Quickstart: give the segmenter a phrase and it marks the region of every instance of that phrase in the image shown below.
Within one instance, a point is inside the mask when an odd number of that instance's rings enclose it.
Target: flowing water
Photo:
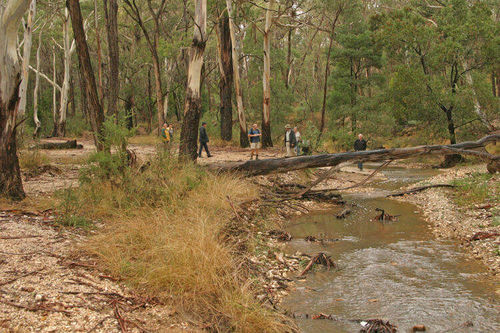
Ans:
[[[298,281],[296,290],[285,299],[283,306],[291,312],[314,314],[323,313],[346,319],[385,319],[398,326],[398,332],[407,332],[415,325],[425,325],[428,332],[500,332],[498,280],[488,276],[483,265],[466,257],[456,242],[435,240],[416,206],[384,198],[387,191],[419,181],[436,173],[432,170],[417,170],[392,168],[383,172],[387,179],[375,185],[379,190],[370,193],[345,196],[347,202],[355,204],[350,215],[345,220],[338,220],[335,216],[338,211],[324,212],[304,216],[294,221],[287,229],[295,237],[285,249],[289,253],[301,252],[311,254],[327,252],[339,266],[339,270],[327,271],[321,270],[307,274],[306,281]],[[362,328],[359,323],[346,320],[333,321],[327,320],[297,319],[297,323],[304,332],[358,332]],[[392,215],[401,215],[396,222],[380,223],[371,220],[377,213],[374,208],[382,208]],[[335,242],[322,244],[305,242],[303,238],[309,235],[339,239]],[[455,328],[467,321],[472,321],[473,327]]]

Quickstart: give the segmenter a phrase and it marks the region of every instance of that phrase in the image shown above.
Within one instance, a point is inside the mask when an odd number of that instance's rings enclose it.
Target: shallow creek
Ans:
[[[347,202],[355,205],[352,209],[352,214],[342,221],[334,216],[342,209],[303,216],[293,221],[287,228],[294,238],[284,250],[291,255],[298,251],[312,255],[321,252],[327,252],[338,266],[338,270],[326,271],[322,269],[309,273],[304,281],[298,281],[295,290],[284,300],[283,307],[293,313],[306,314],[323,313],[346,319],[385,319],[398,326],[398,332],[407,332],[415,325],[425,325],[428,332],[500,332],[500,300],[495,291],[498,287],[498,278],[488,276],[483,265],[466,257],[456,242],[436,240],[417,208],[413,205],[384,198],[389,191],[424,179],[435,174],[434,170],[422,170],[392,168],[382,171],[387,179],[374,184],[375,191],[364,194],[352,194],[344,196]],[[333,321],[327,320],[297,319],[297,323],[303,332],[358,332],[362,328],[359,323],[346,320]],[[392,215],[401,215],[396,222],[379,223],[371,220],[377,213],[374,208],[382,208]],[[308,243],[302,239],[309,235],[340,240],[330,243]],[[451,329],[471,320],[474,327]]]

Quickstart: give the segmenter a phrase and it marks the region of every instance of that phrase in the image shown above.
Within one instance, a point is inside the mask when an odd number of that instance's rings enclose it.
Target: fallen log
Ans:
[[[345,162],[374,162],[398,160],[425,155],[447,155],[451,154],[451,150],[461,149],[463,154],[468,154],[468,150],[484,147],[487,143],[495,142],[500,140],[500,134],[494,134],[482,138],[476,141],[470,141],[452,145],[429,145],[405,148],[379,149],[375,150],[327,154],[308,156],[303,156],[288,158],[281,158],[254,160],[239,162],[214,163],[206,166],[212,170],[226,172],[242,172],[249,176],[264,175],[274,173],[281,173],[309,168],[330,167],[336,166]],[[500,156],[494,155],[489,155],[490,161],[500,161]]]
[[[83,145],[77,143],[77,142],[76,138],[75,140],[68,140],[64,142],[42,142],[34,146],[36,147],[34,148],[41,149],[53,150],[58,149],[83,149]]]
[[[444,187],[449,188],[453,188],[456,186],[449,184],[433,184],[435,185],[430,185],[418,187],[403,191],[390,194],[385,197],[394,197],[403,196],[407,194],[413,194],[427,189],[434,188]]]
[[[482,240],[495,237],[500,236],[500,233],[496,232],[481,231],[476,233],[470,238],[470,241],[475,241]]]

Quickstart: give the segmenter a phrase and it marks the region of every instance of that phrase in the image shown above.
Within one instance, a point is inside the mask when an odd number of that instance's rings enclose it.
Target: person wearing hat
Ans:
[[[212,157],[212,156],[209,151],[207,143],[209,142],[208,133],[207,135],[206,128],[207,124],[206,122],[202,122],[202,126],[200,127],[199,134],[199,142],[200,144],[198,153],[198,157],[202,158],[202,153],[203,147],[207,153],[207,157]]]
[[[296,139],[295,134],[290,125],[288,123],[285,127],[285,136],[284,140],[286,149],[286,157],[291,157],[295,156],[295,152],[294,148],[296,144]]]

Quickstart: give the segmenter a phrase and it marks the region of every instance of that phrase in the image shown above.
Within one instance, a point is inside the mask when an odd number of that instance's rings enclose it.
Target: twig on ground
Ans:
[[[8,284],[12,283],[18,280],[19,279],[32,275],[36,274],[43,270],[45,268],[41,268],[43,269],[40,269],[33,271],[27,273],[11,279],[3,282],[0,282],[0,286],[4,286]]]
[[[390,194],[385,197],[392,197],[403,196],[407,194],[413,194],[427,189],[434,188],[444,187],[449,188],[453,188],[456,186],[449,184],[433,184],[435,185],[430,185],[418,187],[403,191]]]

